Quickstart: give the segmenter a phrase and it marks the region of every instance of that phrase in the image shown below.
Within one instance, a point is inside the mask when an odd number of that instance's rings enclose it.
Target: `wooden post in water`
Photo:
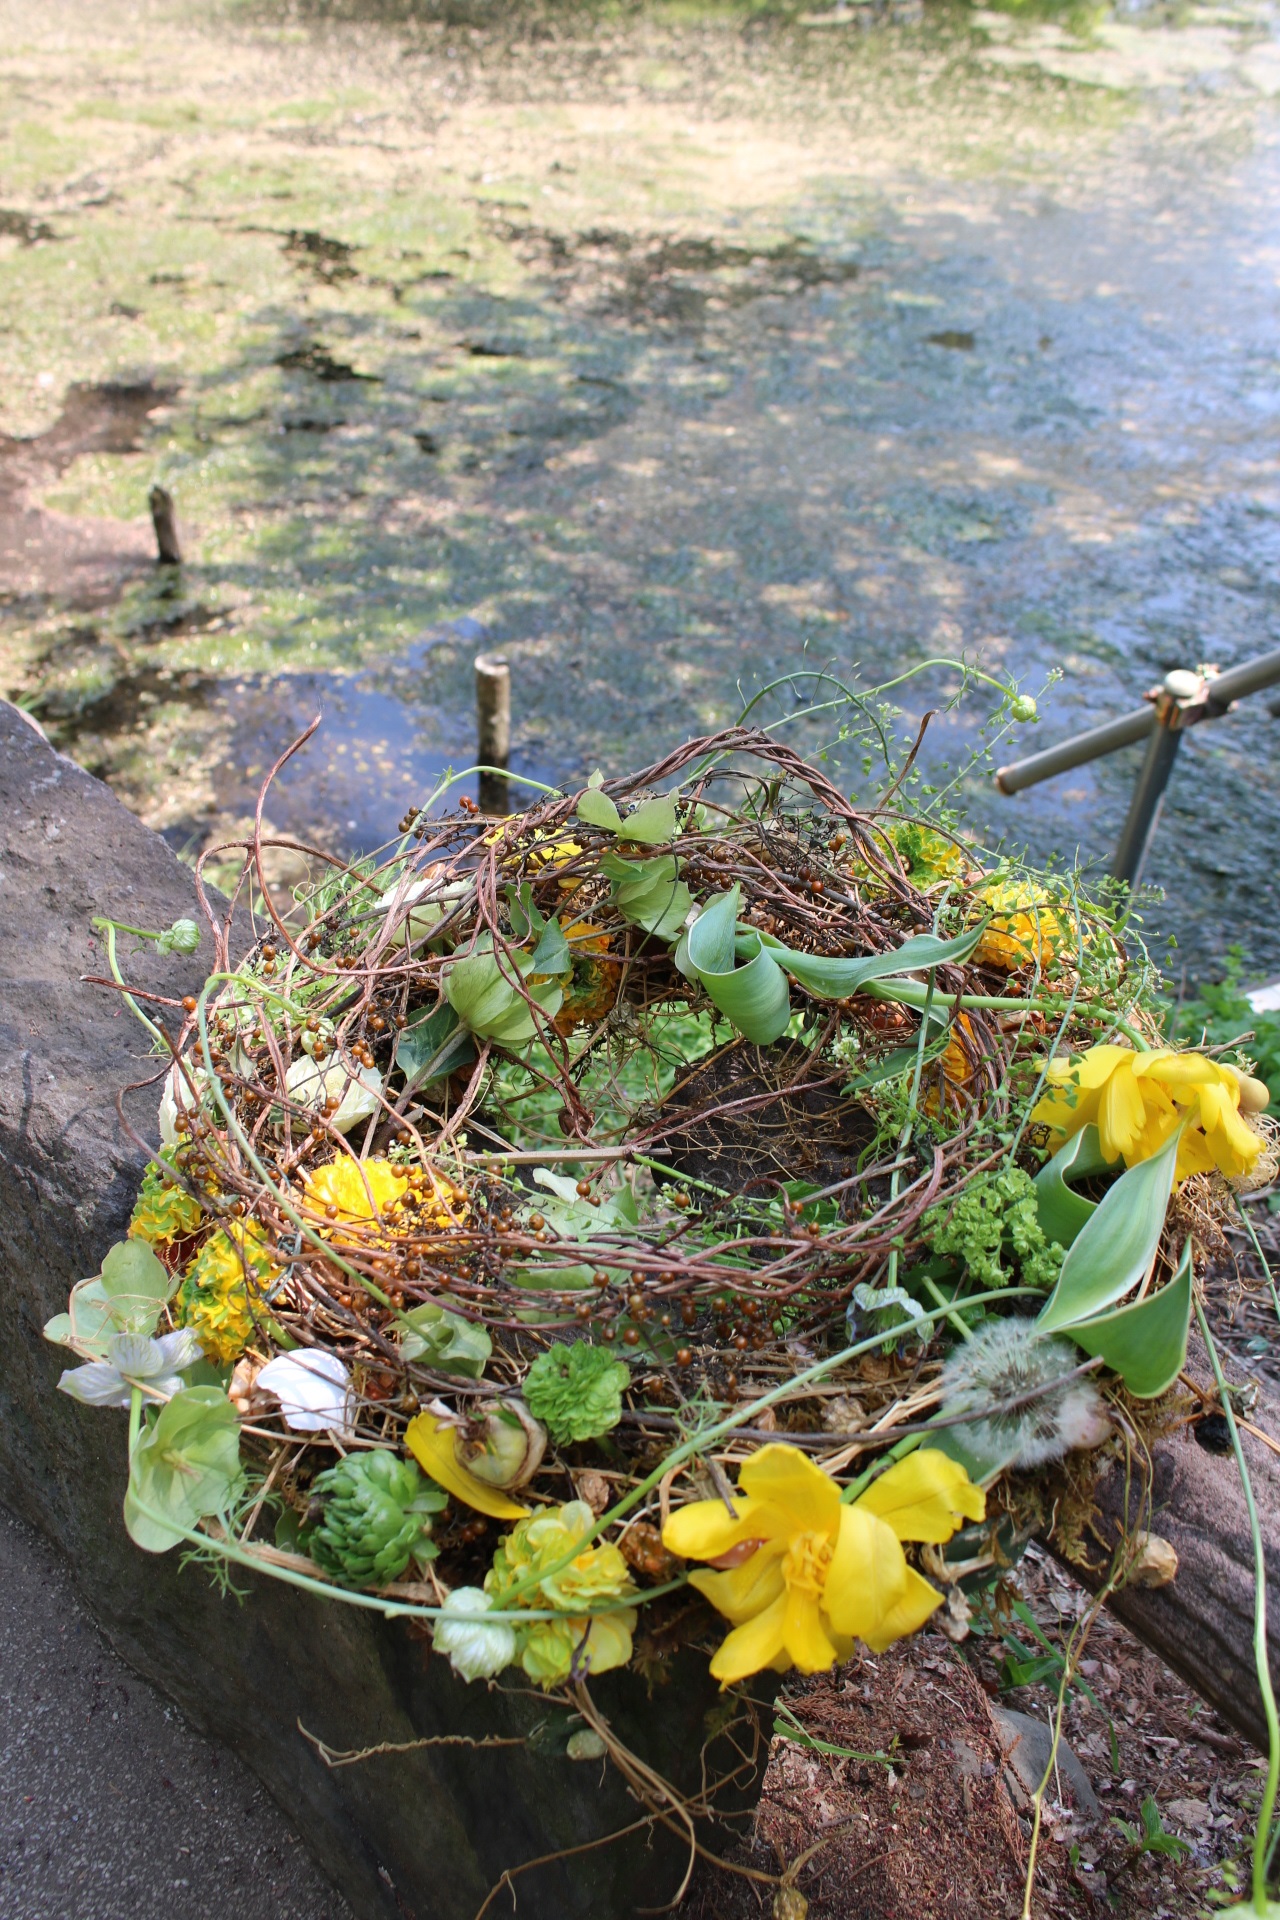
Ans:
[[[174,502],[168,490],[156,483],[149,491],[149,504],[157,545],[157,559],[159,564],[181,565],[182,557],[178,535]]]
[[[509,813],[509,789],[506,774],[510,749],[510,666],[504,657],[481,654],[475,660],[478,731],[478,763],[483,770],[479,777],[479,804],[483,813],[501,816]]]

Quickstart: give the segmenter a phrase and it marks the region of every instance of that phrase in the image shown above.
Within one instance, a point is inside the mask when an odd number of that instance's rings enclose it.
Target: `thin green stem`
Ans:
[[[116,952],[116,923],[106,919],[95,919],[92,924],[105,931],[108,964],[112,977],[123,990],[123,997],[130,1010],[158,1044],[167,1051],[168,1044],[162,1030],[144,1014],[134,998],[128,991],[119,967]],[[125,927],[121,931],[136,933],[137,929]]]
[[[1268,1732],[1268,1764],[1252,1854],[1252,1892],[1255,1909],[1261,1915],[1267,1914],[1266,1856],[1280,1778],[1280,1725],[1270,1671],[1267,1631],[1266,1576],[1264,1546],[1252,1486],[1231,1400],[1216,1348],[1200,1301],[1196,1298],[1195,1307],[1199,1326],[1212,1366],[1222,1409],[1227,1422],[1247,1508],[1252,1538],[1255,1571],[1254,1652],[1256,1670]]]

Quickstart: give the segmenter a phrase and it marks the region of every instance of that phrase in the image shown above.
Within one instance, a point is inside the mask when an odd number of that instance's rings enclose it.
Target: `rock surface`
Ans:
[[[603,1846],[594,1843],[635,1822],[639,1811],[614,1770],[567,1760],[565,1714],[528,1692],[466,1688],[404,1626],[250,1577],[244,1604],[223,1597],[198,1569],[181,1570],[178,1556],[144,1557],[128,1541],[119,1516],[126,1467],[124,1416],[81,1407],[54,1389],[64,1357],[42,1339],[41,1327],[125,1229],[144,1158],[115,1111],[118,1088],[157,1076],[145,1035],[108,990],[84,984],[79,976],[106,970],[88,928],[94,913],[157,928],[193,911],[193,882],[160,838],[143,827],[95,780],[53,752],[17,710],[0,704],[0,1258],[4,1337],[0,1345],[0,1473],[8,1501],[63,1548],[92,1613],[124,1658],[176,1700],[197,1727],[224,1739],[262,1778],[361,1917],[384,1920],[471,1920],[505,1870],[563,1850],[586,1849],[518,1875],[521,1920],[613,1920],[672,1899],[685,1869],[688,1845],[662,1828]],[[699,1653],[665,1657],[655,1669],[653,1698],[636,1674],[605,1675],[592,1694],[624,1742],[679,1785],[695,1789],[717,1695]],[[428,1746],[331,1771],[299,1732],[299,1723],[336,1750],[418,1742],[440,1735],[499,1735],[522,1742],[495,1752]],[[177,997],[199,984],[213,949],[208,935],[193,958],[130,956],[127,969],[137,984]],[[149,1131],[158,1098],[154,1086],[125,1096],[122,1111],[137,1134]],[[759,1773],[740,1765],[740,1792],[754,1798]],[[733,1763],[723,1742],[710,1761]]]

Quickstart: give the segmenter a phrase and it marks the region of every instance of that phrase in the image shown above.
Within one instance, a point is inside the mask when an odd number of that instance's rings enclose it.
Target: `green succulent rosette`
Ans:
[[[446,1505],[448,1496],[424,1478],[417,1466],[385,1448],[350,1455],[338,1465],[316,1477],[312,1494],[323,1503],[322,1519],[305,1537],[311,1556],[327,1575],[348,1585],[382,1585],[398,1578],[413,1559],[432,1559],[437,1551],[430,1539],[431,1517]]]

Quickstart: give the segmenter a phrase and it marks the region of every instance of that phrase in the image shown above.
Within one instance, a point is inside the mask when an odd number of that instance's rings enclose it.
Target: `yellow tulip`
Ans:
[[[887,1470],[854,1503],[842,1504],[839,1485],[795,1447],[770,1443],[741,1469],[739,1493],[732,1514],[721,1499],[695,1502],[675,1512],[662,1532],[665,1547],[683,1557],[710,1561],[722,1570],[692,1574],[691,1582],[734,1626],[712,1659],[711,1671],[725,1686],[763,1669],[821,1671],[850,1655],[858,1638],[877,1652],[925,1623],[943,1597],[907,1563],[901,1541],[946,1542],[965,1518],[978,1520],[985,1514],[985,1497],[953,1460],[935,1449],[920,1450]]]
[[[1113,1044],[1091,1047],[1079,1060],[1054,1059],[1048,1069],[1049,1090],[1032,1111],[1031,1120],[1048,1125],[1059,1139],[1068,1138],[1090,1123],[1097,1125],[1103,1154],[1110,1160],[1122,1159],[1130,1167],[1156,1154],[1178,1128],[1183,1128],[1177,1154],[1176,1179],[1217,1168],[1230,1179],[1249,1173],[1261,1152],[1262,1139],[1240,1116],[1242,1075],[1201,1055],[1162,1049],[1140,1052]]]
[[[421,1412],[409,1422],[405,1434],[405,1444],[424,1471],[441,1487],[460,1501],[478,1511],[496,1519],[521,1519],[531,1510],[512,1500],[508,1495],[474,1475],[458,1459],[456,1447],[457,1428],[426,1412]]]

